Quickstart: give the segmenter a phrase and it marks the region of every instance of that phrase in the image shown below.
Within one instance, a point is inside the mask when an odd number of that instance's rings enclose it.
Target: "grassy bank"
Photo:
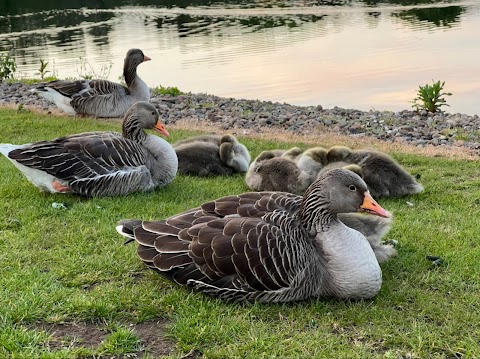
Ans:
[[[413,174],[420,174],[425,193],[405,198],[380,200],[381,205],[395,213],[396,223],[387,238],[399,240],[399,256],[383,265],[384,285],[376,299],[364,301],[313,300],[282,305],[246,304],[226,303],[173,285],[143,266],[138,260],[135,245],[123,245],[123,240],[115,231],[115,224],[122,218],[160,219],[220,196],[247,191],[242,176],[206,179],[180,176],[169,187],[150,193],[140,193],[121,198],[86,199],[68,195],[56,195],[39,192],[2,156],[0,164],[0,357],[50,358],[142,356],[153,359],[162,355],[217,358],[307,357],[328,358],[472,358],[480,356],[480,285],[478,229],[480,225],[479,162],[472,160],[456,160],[402,153],[390,153]],[[91,130],[120,130],[120,121],[66,118],[0,109],[1,142],[23,143]],[[281,143],[238,136],[255,157],[263,149],[306,145],[299,142]],[[170,129],[172,141],[196,134],[190,131]],[[437,266],[426,259],[427,255],[440,256],[444,262]],[[67,209],[53,208],[53,203],[64,203]]]

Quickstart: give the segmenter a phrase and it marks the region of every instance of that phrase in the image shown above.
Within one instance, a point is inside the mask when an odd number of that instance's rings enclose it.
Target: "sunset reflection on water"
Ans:
[[[127,50],[133,47],[139,47],[153,60],[138,67],[139,73],[149,86],[175,86],[186,92],[202,92],[227,97],[267,100],[303,105],[321,105],[327,109],[336,106],[359,109],[396,110],[408,109],[418,86],[437,80],[446,81],[446,90],[454,94],[447,100],[451,106],[446,111],[472,114],[480,112],[477,101],[480,90],[480,79],[478,35],[480,31],[480,6],[475,0],[451,4],[403,7],[387,5],[374,7],[358,6],[330,6],[264,9],[236,9],[206,8],[168,9],[131,7],[108,10],[73,10],[65,14],[52,11],[47,27],[40,22],[28,31],[20,31],[13,25],[8,32],[1,27],[0,44],[2,52],[12,48],[21,76],[37,76],[40,58],[50,61],[49,70],[55,69],[58,77],[78,77],[82,71],[99,73],[102,66],[111,68],[108,78],[117,82],[122,71],[123,59]],[[80,68],[79,57],[87,64],[85,69]],[[425,11],[432,8],[437,17]]]

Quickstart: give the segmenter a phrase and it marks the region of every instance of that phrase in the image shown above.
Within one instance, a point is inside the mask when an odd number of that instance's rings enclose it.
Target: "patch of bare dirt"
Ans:
[[[105,326],[92,323],[62,323],[52,324],[41,322],[34,325],[30,326],[30,330],[42,330],[48,333],[50,337],[46,345],[52,352],[64,348],[83,348],[98,349],[109,334],[109,332]],[[135,353],[137,358],[141,358],[148,354],[156,358],[168,355],[174,352],[175,348],[175,344],[165,337],[165,328],[169,321],[162,319],[158,319],[131,325],[128,327],[135,331],[141,340],[142,344],[142,350]]]
[[[168,321],[161,319],[156,320],[150,321],[134,325],[133,328],[137,333],[145,347],[143,353],[137,353],[142,355],[147,353],[156,357],[164,356],[173,353],[176,345],[165,337],[165,329]]]

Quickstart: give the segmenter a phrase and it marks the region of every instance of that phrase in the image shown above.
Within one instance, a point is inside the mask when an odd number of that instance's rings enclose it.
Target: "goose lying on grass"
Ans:
[[[372,298],[379,292],[382,282],[382,272],[371,246],[364,235],[341,222],[338,217],[340,213],[361,211],[384,217],[391,217],[389,213],[375,202],[368,192],[365,182],[355,173],[342,169],[336,169],[326,173],[309,187],[302,198],[293,194],[274,192],[247,193],[224,197],[161,221],[124,220],[117,228],[118,233],[138,243],[138,255],[148,266],[175,283],[189,286],[208,294],[228,300],[241,300],[267,302],[285,302],[325,296],[339,298]]]
[[[54,193],[76,193],[87,197],[123,195],[138,191],[146,191],[165,186],[172,182],[177,173],[178,163],[174,149],[168,142],[157,136],[147,134],[143,129],[154,129],[168,136],[168,131],[159,119],[159,115],[154,106],[146,102],[138,102],[129,109],[125,115],[123,125],[123,134],[110,132],[89,132],[72,135],[51,140],[22,145],[0,144],[0,150],[31,182],[42,190]]]
[[[419,193],[424,190],[423,186],[416,181],[414,177],[392,158],[384,153],[368,149],[352,150],[350,148],[342,146],[335,146],[329,149],[327,157],[329,164],[324,170],[330,169],[330,163],[333,167],[351,164],[358,165],[361,169],[363,178],[367,184],[373,197],[401,196]],[[339,164],[334,162],[341,162]]]
[[[122,117],[129,108],[137,101],[150,101],[150,91],[147,85],[137,74],[137,68],[142,62],[151,60],[147,55],[146,57],[140,49],[132,49],[127,52],[124,62],[123,74],[127,87],[117,83],[102,79],[86,80],[76,80],[72,81],[64,80],[59,80],[41,84],[31,90],[54,104],[63,111],[70,115],[87,115],[101,117]]]
[[[256,191],[278,191],[302,194],[310,184],[309,174],[300,170],[295,162],[288,157],[280,156],[276,156],[282,152],[276,150],[267,150],[259,154],[249,168],[245,177],[245,182],[250,189]]]
[[[300,154],[294,159],[299,169],[307,174],[308,178],[309,184],[313,182],[317,176],[319,172],[327,163],[327,150],[322,147],[314,147],[308,149]]]
[[[250,161],[250,154],[246,146],[242,144],[232,135],[227,134],[222,136],[218,135],[205,135],[192,137],[177,142],[174,146],[179,162],[179,173],[202,176],[230,175],[236,173],[243,173],[247,172]]]

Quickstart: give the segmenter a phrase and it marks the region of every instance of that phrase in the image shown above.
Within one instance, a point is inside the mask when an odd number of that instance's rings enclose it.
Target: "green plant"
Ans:
[[[17,110],[18,113],[27,113],[31,111],[26,108],[25,109],[25,105],[21,103],[21,104],[18,105]]]
[[[178,96],[184,94],[183,92],[178,89],[178,87],[166,87],[159,85],[161,86],[158,86],[153,89],[153,93],[156,95],[165,95]]]
[[[6,56],[0,55],[0,80],[9,79],[13,79],[14,74],[16,70],[16,63],[14,58],[12,58],[8,53]]]
[[[431,85],[427,84],[423,86],[419,86],[416,98],[412,101],[412,105],[416,110],[423,109],[433,113],[437,112],[441,106],[449,106],[443,96],[451,96],[451,93],[443,92],[442,91],[446,81],[441,82],[439,81],[435,82],[432,80],[433,84]]]
[[[43,81],[44,79],[46,74],[52,71],[46,70],[46,68],[49,62],[44,60],[44,59],[39,58],[40,63],[40,67],[38,73]]]

